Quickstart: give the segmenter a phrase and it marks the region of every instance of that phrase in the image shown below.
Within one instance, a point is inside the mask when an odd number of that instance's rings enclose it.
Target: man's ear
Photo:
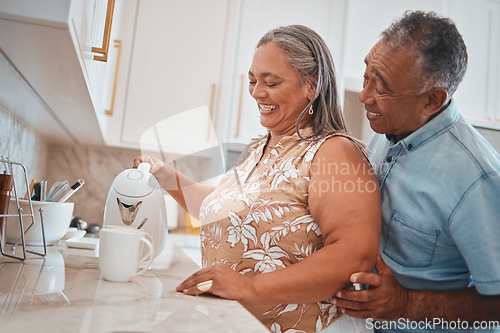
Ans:
[[[424,115],[429,116],[431,116],[437,112],[441,110],[441,109],[444,105],[447,99],[448,95],[447,91],[445,89],[439,88],[433,88],[428,94],[425,106],[423,111]]]

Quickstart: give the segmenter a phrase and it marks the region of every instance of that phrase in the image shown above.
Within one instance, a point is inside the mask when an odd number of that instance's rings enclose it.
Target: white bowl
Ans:
[[[27,200],[19,200],[19,204],[22,209],[23,219],[23,225],[25,233],[25,241],[27,245],[43,245],[43,240],[42,236],[40,215],[39,208],[43,209],[42,213],[45,233],[45,238],[47,245],[56,242],[64,236],[68,230],[73,215],[74,203],[68,202],[64,203],[39,201],[32,201],[32,204],[35,224],[27,231],[26,231],[32,221],[31,216],[25,216],[31,213]],[[7,223],[6,241],[10,243],[16,243],[20,238],[20,232],[19,219],[15,217],[9,217]],[[9,206],[9,214],[18,214],[15,199],[11,199]]]

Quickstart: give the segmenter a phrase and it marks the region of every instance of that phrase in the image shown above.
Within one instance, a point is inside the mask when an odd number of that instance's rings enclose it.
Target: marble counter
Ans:
[[[169,248],[156,260],[152,268],[145,274],[137,277],[128,283],[114,283],[103,280],[99,275],[97,251],[69,248],[63,245],[48,247],[48,254],[44,260],[32,255],[23,262],[0,255],[0,326],[2,332],[77,332],[81,333],[140,332],[268,332],[266,327],[237,302],[209,296],[188,296],[175,291],[175,287],[187,276],[199,269],[181,250],[171,243]]]

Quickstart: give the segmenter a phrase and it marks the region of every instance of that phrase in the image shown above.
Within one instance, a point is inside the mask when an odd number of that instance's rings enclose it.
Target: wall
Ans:
[[[487,140],[488,140],[491,145],[496,149],[496,151],[500,153],[500,131],[482,128],[476,128],[481,135]]]
[[[78,179],[84,179],[86,184],[67,201],[75,202],[74,216],[79,216],[88,223],[102,225],[102,220],[104,213],[104,208],[108,192],[115,177],[122,171],[132,167],[134,158],[140,154],[138,150],[107,147],[78,145],[60,145],[54,144],[49,147],[49,157],[47,171],[47,176],[50,185],[57,181],[68,181],[70,186],[75,183]]]
[[[0,155],[6,156],[9,160],[21,163],[27,168],[28,183],[33,179],[41,180],[46,174],[46,164],[48,153],[48,143],[32,128],[25,122],[19,119],[2,105],[0,105]],[[14,171],[17,191],[21,194],[17,196],[23,197],[26,191],[26,187],[22,168],[15,166]],[[0,172],[5,171],[5,166],[0,163]]]
[[[350,133],[355,137],[366,143],[369,141],[374,132],[371,128],[368,120],[366,117],[366,112],[363,104],[359,102],[358,98],[359,92],[350,91],[346,90],[344,100],[344,115],[347,128]]]

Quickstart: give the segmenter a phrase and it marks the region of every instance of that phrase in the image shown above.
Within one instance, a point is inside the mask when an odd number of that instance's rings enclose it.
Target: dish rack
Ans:
[[[14,171],[21,169],[24,177],[26,188],[29,189],[27,173],[26,167],[22,163],[10,161],[6,156],[1,156],[0,161],[6,168],[5,170],[13,177],[13,183],[12,192],[14,196],[18,214],[0,214],[0,218],[6,218],[4,223],[8,223],[16,217],[19,223],[20,237],[16,243],[11,245],[9,251],[6,251],[6,235],[2,235],[0,238],[0,251],[2,255],[16,259],[23,260],[27,259],[26,252],[45,257],[47,254],[47,244],[46,246],[43,218],[43,208],[39,209],[43,247],[43,252],[38,252],[31,249],[27,249],[25,241],[25,233],[35,224],[35,220],[33,210],[32,203],[30,195],[28,195],[29,213],[24,213],[19,203],[19,193],[16,183]],[[23,222],[23,218],[27,218],[31,221],[29,225],[25,230]],[[19,245],[22,250],[21,255],[17,255]]]

